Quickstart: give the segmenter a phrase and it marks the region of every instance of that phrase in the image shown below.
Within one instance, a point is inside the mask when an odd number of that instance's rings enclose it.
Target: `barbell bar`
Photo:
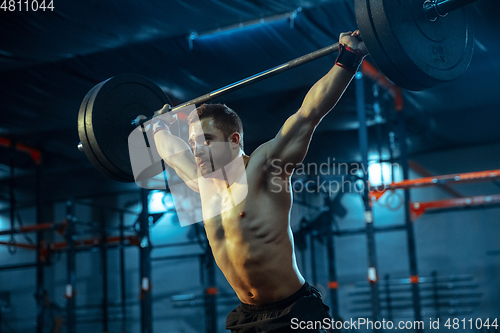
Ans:
[[[246,78],[228,85],[196,98],[171,108],[169,112],[173,114],[180,112],[182,108],[191,105],[200,104],[234,91],[255,83],[293,68],[307,63],[333,53],[339,51],[339,42],[297,58],[285,63]],[[154,116],[161,115],[161,113],[157,113],[151,117],[139,119],[134,119],[131,124],[136,127],[152,119]]]
[[[355,15],[360,33],[373,61],[392,82],[408,90],[423,90],[454,80],[463,74],[468,67],[472,56],[473,44],[473,30],[470,12],[465,6],[478,0],[354,0]],[[160,109],[166,104],[172,105],[169,99],[157,85],[142,76],[131,74],[122,74],[100,83],[91,89],[81,104],[78,120],[78,129],[81,142],[77,148],[84,152],[95,167],[108,177],[123,182],[134,182],[138,175],[132,167],[128,144],[128,138],[131,132],[130,125],[139,126],[157,116],[158,111],[151,117],[140,116]],[[173,114],[180,112],[184,107],[203,103],[254,83],[338,51],[338,43],[331,45],[241,80],[171,108]],[[160,160],[156,157],[150,168],[140,174],[145,177],[149,177],[162,171]],[[155,151],[154,142],[148,142],[145,135],[146,149]]]

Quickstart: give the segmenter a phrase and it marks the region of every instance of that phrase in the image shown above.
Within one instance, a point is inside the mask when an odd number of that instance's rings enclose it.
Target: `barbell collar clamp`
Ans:
[[[133,119],[131,123],[132,127],[138,127],[142,125],[144,123],[153,118],[149,118],[143,115],[140,115]]]
[[[154,112],[153,116],[149,117],[143,116],[145,115],[140,115],[135,118],[131,122],[132,127],[135,128],[140,126],[146,122],[151,120],[156,117],[164,114],[167,112],[173,112],[173,110],[177,110],[181,108],[181,106],[185,106],[186,103],[185,103],[180,106],[179,106],[174,109],[168,104],[168,111],[162,111],[164,112],[160,111],[166,108],[163,108]],[[179,111],[172,113],[175,114],[179,112]]]
[[[444,17],[449,13],[441,14],[439,11],[437,5],[437,0],[426,0],[423,5],[423,8],[427,18],[432,22],[436,21],[438,17]]]
[[[153,118],[161,115],[166,113],[167,112],[171,112],[172,110],[172,109],[171,105],[167,104],[165,104],[165,105],[163,108],[154,112]],[[166,108],[164,107],[167,106],[168,106],[167,111],[161,111],[165,109]]]
[[[435,21],[439,17],[445,17],[450,12],[474,2],[478,0],[426,0],[423,5],[424,11],[427,17],[431,21]]]

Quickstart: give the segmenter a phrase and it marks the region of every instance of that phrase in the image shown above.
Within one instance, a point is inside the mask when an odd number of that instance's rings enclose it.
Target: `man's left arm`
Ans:
[[[289,175],[297,165],[302,162],[307,152],[312,135],[316,127],[325,115],[329,113],[337,103],[352,79],[355,72],[352,68],[337,63],[327,74],[314,84],[307,94],[299,110],[287,119],[285,123],[275,138],[269,144],[266,156],[268,161],[273,161],[273,166],[278,166],[293,165],[293,168],[286,168],[285,171]],[[358,41],[355,37],[359,34],[357,31],[353,33],[349,32],[340,34],[339,42],[359,54],[361,58],[366,54],[366,49],[363,42]]]

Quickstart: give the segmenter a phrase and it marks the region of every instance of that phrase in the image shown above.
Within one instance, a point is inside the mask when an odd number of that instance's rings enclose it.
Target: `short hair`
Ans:
[[[218,103],[213,104],[203,104],[196,109],[192,111],[188,117],[188,125],[198,120],[211,117],[213,118],[215,128],[222,131],[225,137],[228,137],[235,132],[240,135],[239,147],[243,150],[243,128],[241,120],[238,114],[224,104]]]

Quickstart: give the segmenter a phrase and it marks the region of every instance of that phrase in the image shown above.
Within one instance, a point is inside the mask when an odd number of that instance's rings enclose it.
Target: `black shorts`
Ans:
[[[251,305],[242,303],[227,316],[226,323],[226,329],[230,329],[234,333],[258,333],[298,332],[328,332],[318,327],[318,329],[300,329],[300,322],[303,322],[302,327],[306,327],[304,324],[309,321],[317,322],[332,318],[328,315],[329,307],[324,304],[321,299],[321,295],[317,289],[311,286],[306,282],[296,293],[280,301],[262,305]]]

